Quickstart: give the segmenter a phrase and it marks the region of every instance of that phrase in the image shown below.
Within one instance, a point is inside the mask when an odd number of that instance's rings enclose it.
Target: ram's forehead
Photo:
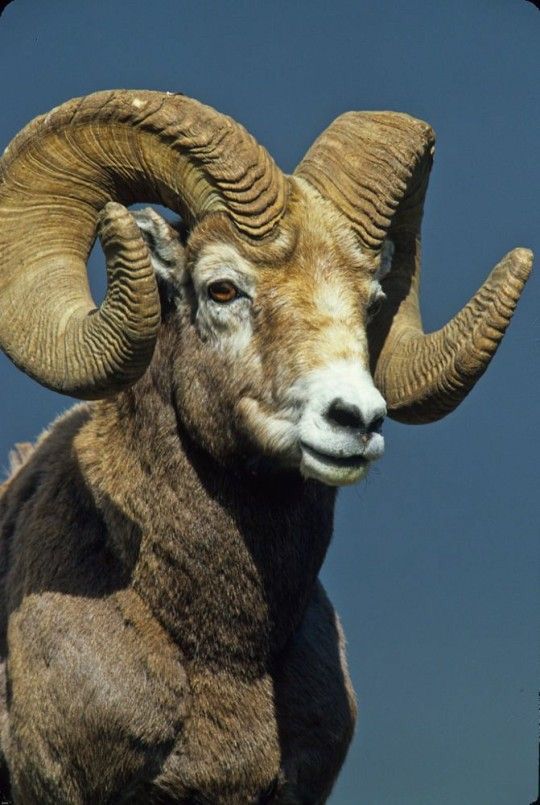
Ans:
[[[339,215],[333,216],[331,211],[329,220],[316,215],[312,220],[307,216],[309,223],[300,228],[295,248],[282,265],[282,280],[295,295],[302,299],[308,300],[314,311],[331,316],[341,316],[345,309],[350,310],[354,307],[358,308],[359,294],[369,294],[375,278],[378,262],[374,262],[374,255],[364,253],[349,227],[344,227]]]
[[[236,271],[256,283],[279,285],[297,281],[305,284],[305,289],[315,284],[327,285],[329,294],[334,297],[339,294],[335,280],[338,275],[349,277],[349,282],[362,286],[376,277],[380,265],[379,254],[363,250],[349,223],[333,204],[324,199],[304,182],[295,181],[291,201],[273,237],[258,243],[242,238],[223,214],[210,215],[198,227],[191,242],[191,268],[201,280],[214,276],[217,270]]]

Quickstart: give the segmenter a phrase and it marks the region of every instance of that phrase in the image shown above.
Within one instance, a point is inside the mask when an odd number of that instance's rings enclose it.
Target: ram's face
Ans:
[[[209,224],[200,228],[189,242],[184,289],[191,308],[192,325],[207,355],[198,362],[216,367],[213,376],[214,387],[225,382],[231,392],[223,405],[260,456],[271,458],[274,465],[299,468],[303,475],[334,485],[349,484],[364,476],[371,462],[382,455],[384,443],[380,428],[387,408],[370,375],[366,326],[385,299],[379,281],[381,265],[365,258],[342,217],[312,192],[309,198],[303,191],[294,205],[272,249],[248,247],[228,228]],[[223,398],[222,390],[206,386],[201,392]],[[198,402],[204,412],[204,400]]]

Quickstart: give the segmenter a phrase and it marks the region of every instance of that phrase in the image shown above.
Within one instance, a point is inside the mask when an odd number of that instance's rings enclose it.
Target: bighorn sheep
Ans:
[[[420,221],[435,142],[430,126],[405,114],[381,112],[344,113],[319,137],[292,176],[285,176],[242,126],[198,102],[172,93],[113,90],[70,101],[31,122],[7,148],[0,166],[0,344],[16,365],[47,387],[88,400],[60,419],[17,463],[0,496],[2,625],[5,686],[1,733],[4,783],[16,803],[322,803],[327,799],[350,742],[356,713],[339,623],[317,578],[331,535],[335,487],[359,480],[382,451],[381,422],[386,413],[403,422],[428,423],[455,409],[485,369],[502,338],[529,272],[532,255],[522,248],[507,254],[468,304],[441,331],[424,335],[419,312]],[[97,311],[90,296],[84,267],[97,230],[107,259],[108,292]],[[162,203],[181,215],[182,224],[171,226],[150,209],[132,214],[123,206],[142,201]]]

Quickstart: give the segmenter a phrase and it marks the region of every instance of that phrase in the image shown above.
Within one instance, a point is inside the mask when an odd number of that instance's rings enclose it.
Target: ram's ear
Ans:
[[[379,265],[376,271],[375,279],[380,282],[390,273],[392,266],[392,262],[395,250],[394,244],[390,239],[385,239],[382,244],[380,255]]]
[[[177,288],[183,284],[185,277],[185,251],[181,241],[179,229],[167,221],[151,208],[140,209],[132,212],[150,252],[151,260],[157,279],[168,286],[173,286]]]

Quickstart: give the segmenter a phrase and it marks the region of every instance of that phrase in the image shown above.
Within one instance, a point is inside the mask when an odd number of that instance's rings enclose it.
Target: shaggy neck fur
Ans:
[[[302,479],[298,473],[255,471],[239,461],[233,466],[218,462],[189,438],[174,401],[163,392],[172,385],[163,381],[163,362],[159,360],[160,378],[151,371],[130,391],[95,407],[92,419],[78,436],[76,447],[84,473],[102,510],[113,550],[119,556],[132,584],[183,652],[186,660],[215,669],[224,669],[247,676],[259,674],[284,647],[301,621],[331,537],[335,492],[327,486]],[[164,336],[160,348],[163,352],[174,345]],[[208,422],[207,438],[212,442],[212,423]]]

